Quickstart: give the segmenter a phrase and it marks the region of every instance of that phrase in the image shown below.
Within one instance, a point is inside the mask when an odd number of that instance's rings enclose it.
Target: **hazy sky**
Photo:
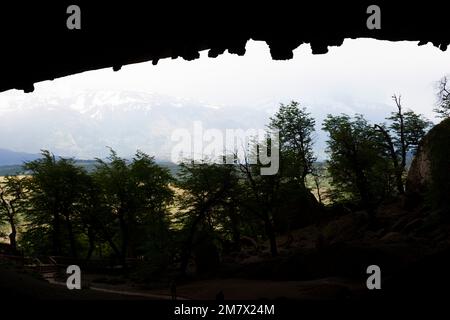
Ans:
[[[209,115],[205,126],[214,126],[213,122],[217,120],[228,123],[237,122],[241,125],[265,126],[268,117],[276,111],[280,102],[298,101],[310,111],[316,120],[316,152],[319,158],[324,158],[326,135],[320,129],[324,117],[329,113],[362,113],[373,122],[383,121],[395,107],[391,97],[395,94],[402,94],[403,107],[412,109],[435,121],[433,111],[436,100],[436,82],[450,71],[450,52],[443,52],[430,44],[420,47],[414,42],[391,42],[368,39],[345,40],[341,47],[331,47],[329,53],[322,55],[312,55],[309,45],[303,45],[295,50],[293,59],[285,61],[275,61],[271,59],[268,46],[263,42],[250,41],[247,45],[247,53],[242,57],[226,53],[214,59],[207,57],[207,51],[201,52],[201,58],[193,61],[163,59],[154,67],[150,62],[125,66],[116,73],[111,68],[93,71],[35,84],[35,92],[28,94],[18,91],[0,92],[0,116],[6,120],[0,139],[0,147],[20,151],[35,152],[44,147],[63,155],[86,156],[100,156],[101,152],[94,147],[105,149],[105,145],[113,146],[120,151],[127,146],[152,151],[156,147],[148,147],[160,141],[154,136],[170,136],[170,131],[189,124],[176,121],[188,119],[189,110],[181,111],[169,115],[160,110],[147,119],[157,121],[147,130],[144,124],[137,124],[144,116],[118,124],[112,121],[103,121],[100,128],[93,119],[76,120],[72,110],[60,108],[56,105],[44,113],[38,110],[38,114],[20,113],[22,100],[28,100],[32,106],[40,106],[39,99],[51,104],[55,96],[60,98],[86,92],[100,93],[104,91],[116,94],[122,91],[153,93],[159,95],[191,100],[202,105],[225,108],[220,116]],[[137,138],[146,138],[147,143],[137,142]],[[88,151],[89,144],[95,145],[92,150]],[[138,128],[145,131],[136,133]],[[119,134],[114,139],[112,133]],[[228,118],[222,117],[225,111]]]
[[[285,61],[275,61],[271,59],[268,47],[264,42],[250,41],[247,45],[247,53],[242,57],[226,53],[214,59],[208,58],[206,50],[201,53],[201,58],[193,61],[163,59],[154,67],[150,62],[125,66],[118,72],[107,69],[88,72],[68,77],[36,84],[36,94],[49,90],[61,93],[76,90],[124,90],[153,92],[176,97],[189,98],[220,106],[235,105],[256,106],[263,105],[276,107],[279,102],[287,102],[292,99],[298,100],[312,107],[313,114],[315,105],[325,105],[330,112],[347,112],[367,110],[389,109],[392,105],[391,96],[395,93],[402,94],[404,105],[424,114],[431,118],[435,99],[435,82],[450,71],[450,52],[443,52],[431,45],[418,47],[416,42],[391,42],[368,39],[345,40],[341,47],[331,47],[329,53],[324,55],[312,55],[309,45],[303,45],[295,50],[293,59]]]

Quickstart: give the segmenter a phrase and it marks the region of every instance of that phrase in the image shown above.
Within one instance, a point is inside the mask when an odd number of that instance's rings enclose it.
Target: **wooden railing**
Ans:
[[[50,273],[65,270],[70,265],[77,265],[84,270],[95,271],[101,271],[116,270],[119,266],[111,260],[103,259],[97,259],[91,260],[71,258],[72,257],[53,256],[31,257],[0,254],[0,260],[3,260],[11,262],[18,266],[41,273]],[[126,263],[128,267],[133,267],[137,265],[141,262],[139,259],[127,259]]]

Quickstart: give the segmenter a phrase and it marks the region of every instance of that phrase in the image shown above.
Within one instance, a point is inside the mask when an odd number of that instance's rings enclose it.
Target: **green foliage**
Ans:
[[[50,228],[44,225],[35,225],[31,222],[29,222],[26,230],[21,235],[19,239],[19,243],[21,248],[25,255],[29,256],[50,255],[54,255],[53,248],[52,237],[52,233]]]
[[[166,217],[167,207],[172,202],[173,192],[169,185],[172,179],[168,169],[161,168],[146,154],[138,151],[130,163],[120,157],[112,150],[108,161],[97,160],[97,167],[90,174],[71,159],[56,159],[49,151],[43,151],[40,159],[26,163],[23,167],[32,174],[25,180],[27,192],[25,213],[27,222],[26,230],[21,236],[20,243],[26,252],[37,254],[70,255],[77,257],[81,255],[89,258],[96,252],[111,253],[123,261],[128,256],[149,256],[164,249],[168,237],[168,222]],[[110,246],[109,251],[105,245]]]
[[[315,130],[315,121],[307,111],[305,107],[301,108],[298,102],[292,101],[289,105],[281,104],[278,112],[270,120],[269,128],[273,130],[275,129],[279,131],[280,143],[280,150],[282,158],[282,166],[283,176],[295,177],[304,181],[307,175],[312,172],[313,165],[316,160],[313,150],[313,134]]]
[[[417,114],[411,110],[404,112],[401,102],[401,96],[394,95],[393,99],[396,104],[397,111],[390,114],[392,115],[386,119],[390,121],[389,127],[385,124],[376,124],[375,128],[380,133],[382,146],[384,147],[386,153],[386,157],[389,158],[392,164],[393,174],[395,178],[396,187],[399,194],[404,194],[405,188],[404,189],[408,154],[416,154],[419,143],[425,135],[427,130],[432,124],[421,115]]]
[[[262,164],[249,162],[250,157],[231,164],[186,161],[178,167],[176,178],[172,176],[170,170],[157,164],[154,158],[138,150],[131,160],[120,158],[113,149],[106,160],[97,159],[94,167],[90,161],[81,165],[72,159],[57,158],[48,151],[42,151],[42,158],[26,163],[23,169],[31,175],[24,178],[10,177],[0,184],[0,219],[15,224],[24,218],[24,231],[20,234],[19,243],[28,255],[61,255],[79,257],[113,257],[125,266],[128,258],[138,258],[142,263],[133,276],[151,283],[156,279],[169,277],[169,266],[180,262],[182,271],[186,271],[189,259],[194,258],[199,271],[207,272],[217,266],[221,252],[239,251],[242,236],[269,241],[271,254],[278,255],[276,236],[319,221],[323,207],[331,202],[346,202],[367,210],[371,216],[380,202],[394,194],[394,186],[403,191],[402,176],[405,172],[406,153],[415,151],[430,124],[427,120],[412,111],[402,112],[400,100],[395,98],[398,110],[388,118],[389,124],[372,125],[361,115],[328,115],[322,126],[329,135],[327,150],[330,157],[326,164],[317,164],[313,149],[315,119],[295,101],[287,105],[281,104],[279,111],[271,119],[267,130],[276,130],[280,133],[279,171],[272,175],[261,175]],[[441,200],[448,199],[448,174],[433,171],[435,195]],[[438,167],[450,157],[433,145],[432,152]],[[268,136],[251,147],[250,154],[275,143]],[[315,189],[322,205],[318,204],[309,188]],[[446,139],[439,148],[444,151],[449,143]]]
[[[398,153],[404,152],[406,153],[411,152],[415,153],[419,144],[419,143],[426,133],[428,128],[433,124],[422,116],[424,115],[416,114],[414,111],[410,110],[403,112],[400,102],[400,97],[394,97],[397,103],[398,111],[392,113],[387,119],[391,121],[389,128],[392,134],[394,144]]]
[[[217,251],[218,244],[214,244],[216,238],[224,240],[230,235],[226,233],[231,231],[231,238],[235,241],[239,241],[240,227],[240,223],[238,207],[236,201],[237,193],[239,189],[238,184],[238,177],[235,169],[235,165],[229,165],[212,163],[205,161],[198,163],[193,161],[182,163],[178,174],[177,187],[183,191],[178,196],[179,205],[181,209],[176,218],[184,225],[180,235],[181,237],[181,272],[185,273],[189,258],[195,248],[199,248],[199,242],[204,241],[198,239],[200,234],[209,235],[208,240],[213,248]],[[203,251],[197,252],[197,258],[202,266],[204,260]]]
[[[330,156],[328,163],[328,170],[332,179],[331,184],[333,188],[333,195],[337,201],[348,200],[358,203],[364,207],[371,208],[379,201],[391,191],[391,179],[390,172],[392,172],[390,163],[386,158],[383,150],[379,133],[366,121],[362,115],[357,115],[353,118],[345,114],[337,116],[328,115],[322,127],[329,135],[328,146],[327,151]]]
[[[98,159],[98,165],[93,174],[93,178],[99,189],[106,218],[112,229],[109,233],[116,234],[116,239],[120,244],[120,255],[123,260],[127,257],[148,254],[148,246],[142,245],[151,240],[154,245],[152,251],[164,250],[164,240],[168,231],[167,222],[167,208],[173,198],[173,192],[169,185],[172,180],[169,170],[161,167],[155,163],[153,158],[139,150],[131,162],[117,156],[112,149],[110,156],[107,162]]]
[[[178,176],[177,187],[184,191],[179,196],[178,201],[182,210],[178,216],[183,223],[186,229],[199,227],[201,225],[209,226],[210,230],[224,231],[222,237],[226,239],[230,224],[237,223],[239,212],[237,212],[237,196],[239,191],[238,178],[236,171],[235,165],[227,165],[212,163],[205,161],[199,163],[187,162],[181,164]],[[237,227],[235,224],[231,229]]]
[[[28,210],[26,211],[28,220],[32,226],[28,232],[38,232],[44,237],[50,233],[52,241],[52,253],[56,255],[67,255],[78,256],[78,246],[76,236],[78,232],[78,222],[80,218],[78,208],[83,201],[86,191],[86,182],[89,178],[85,170],[75,165],[73,159],[69,159],[61,158],[57,160],[49,151],[43,150],[41,159],[25,163],[24,168],[31,173],[31,178],[27,179],[28,201]]]

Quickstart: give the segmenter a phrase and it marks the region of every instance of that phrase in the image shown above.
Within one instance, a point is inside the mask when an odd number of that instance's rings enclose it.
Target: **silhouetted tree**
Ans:
[[[301,109],[298,102],[293,101],[287,105],[281,104],[277,113],[270,120],[269,128],[272,130],[278,130],[280,141],[280,151],[282,167],[281,169],[283,177],[295,177],[304,184],[306,176],[311,173],[313,169],[313,165],[316,160],[313,150],[313,137],[315,121],[306,110],[305,106]]]
[[[312,167],[312,170],[311,175],[316,191],[318,200],[320,204],[323,204],[324,196],[324,194],[322,190],[324,182],[326,178],[326,169],[324,165],[319,163]]]
[[[386,119],[391,121],[389,127],[383,124],[379,124],[375,125],[376,129],[381,133],[388,157],[391,159],[396,180],[397,189],[400,194],[404,194],[404,174],[406,173],[407,157],[409,153],[415,153],[420,141],[424,136],[431,123],[421,115],[417,114],[411,110],[405,112],[402,107],[401,100],[401,96],[394,95],[393,98],[397,108],[397,112],[392,112],[391,116]]]
[[[196,232],[202,227],[207,228],[206,232],[214,232],[215,228],[219,226],[229,228],[230,224],[234,242],[239,242],[239,223],[233,198],[237,186],[238,180],[235,170],[235,166],[230,164],[221,164],[211,163],[204,161],[197,163],[190,161],[181,164],[179,173],[177,186],[182,190],[180,197],[180,205],[184,210],[179,217],[183,222],[185,234],[186,234],[181,255],[181,271],[184,275],[190,257],[192,252],[192,248]]]
[[[450,117],[450,89],[448,86],[448,78],[445,76],[438,82],[437,93],[438,102],[437,100],[437,106],[434,110],[440,118],[446,118]]]
[[[269,175],[261,175],[261,169],[262,165],[259,163],[251,163],[250,159],[253,155],[249,154],[240,160],[239,167],[244,179],[243,190],[241,196],[241,204],[243,209],[263,222],[264,226],[265,234],[269,240],[270,245],[270,249],[272,256],[278,256],[278,250],[276,240],[276,233],[274,223],[274,215],[277,207],[280,203],[280,191],[281,177],[280,173]],[[267,148],[271,142],[269,138],[267,141],[257,143],[251,148],[250,153],[254,153],[258,154],[261,147]]]
[[[120,237],[120,249],[121,259],[124,264],[127,257],[136,257],[138,246],[142,245],[146,236],[148,236],[146,227],[155,226],[165,227],[166,211],[173,198],[173,192],[170,188],[171,176],[168,170],[157,165],[153,158],[142,152],[138,151],[131,162],[119,157],[112,149],[108,161],[98,160],[98,165],[93,174],[94,180],[99,187],[104,206],[108,209],[109,221],[117,220]]]
[[[116,234],[116,221],[115,217],[110,215],[109,209],[104,199],[100,186],[96,184],[92,176],[93,175],[87,175],[83,186],[84,192],[83,196],[77,207],[79,218],[79,226],[80,232],[84,234],[87,238],[88,246],[86,254],[86,259],[90,259],[95,251],[96,247],[105,243],[110,247],[116,257],[120,259],[121,257],[121,253],[114,241],[114,238]]]
[[[373,209],[377,201],[390,191],[385,188],[389,187],[390,175],[390,164],[384,155],[384,150],[381,145],[381,138],[378,132],[364,119],[362,115],[356,115],[354,119],[350,118],[347,114],[336,116],[328,115],[323,124],[323,128],[329,135],[327,151],[330,156],[328,163],[328,168],[331,178],[331,183],[334,188],[335,194],[339,199],[348,199],[362,205],[368,210],[372,217],[374,213]]]
[[[78,215],[77,207],[82,200],[84,195],[84,187],[87,174],[83,168],[76,166],[73,159],[60,158],[56,160],[55,156],[48,151],[44,150],[40,159],[25,163],[24,168],[30,172],[31,176],[26,186],[29,191],[27,215],[31,224],[30,232],[37,228],[43,232],[41,236],[45,237],[49,231],[53,246],[52,253],[58,255],[65,254],[65,238],[69,239],[70,254],[74,257],[78,256],[77,240],[76,239],[79,218]]]

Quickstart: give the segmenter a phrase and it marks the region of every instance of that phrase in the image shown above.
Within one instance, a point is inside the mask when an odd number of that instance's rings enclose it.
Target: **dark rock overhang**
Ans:
[[[1,69],[0,76],[0,91],[19,89],[28,92],[32,91],[36,82],[53,79],[85,71],[110,67],[119,70],[123,65],[148,61],[156,63],[161,59],[181,57],[188,60],[197,59],[201,50],[208,50],[209,57],[216,57],[226,51],[240,55],[245,54],[245,45],[250,39],[264,41],[269,45],[272,59],[290,59],[293,55],[292,51],[300,45],[309,44],[314,54],[325,54],[330,46],[340,46],[346,38],[370,38],[393,41],[408,40],[423,44],[430,42],[444,51],[450,42],[450,34],[448,26],[448,12],[438,4],[428,1],[426,7],[415,2],[401,2],[361,1],[357,3],[341,1],[328,4],[323,2],[312,4],[276,1],[258,2],[244,6],[242,1],[180,3],[168,2],[149,2],[128,0],[117,4],[106,2],[93,4],[85,1],[59,1],[53,4],[38,2],[31,4],[2,5],[0,20],[1,43],[0,56]],[[66,27],[67,7],[72,4],[78,4],[81,10],[81,30],[70,30]],[[377,4],[381,10],[381,29],[369,30],[366,25],[368,5]]]

